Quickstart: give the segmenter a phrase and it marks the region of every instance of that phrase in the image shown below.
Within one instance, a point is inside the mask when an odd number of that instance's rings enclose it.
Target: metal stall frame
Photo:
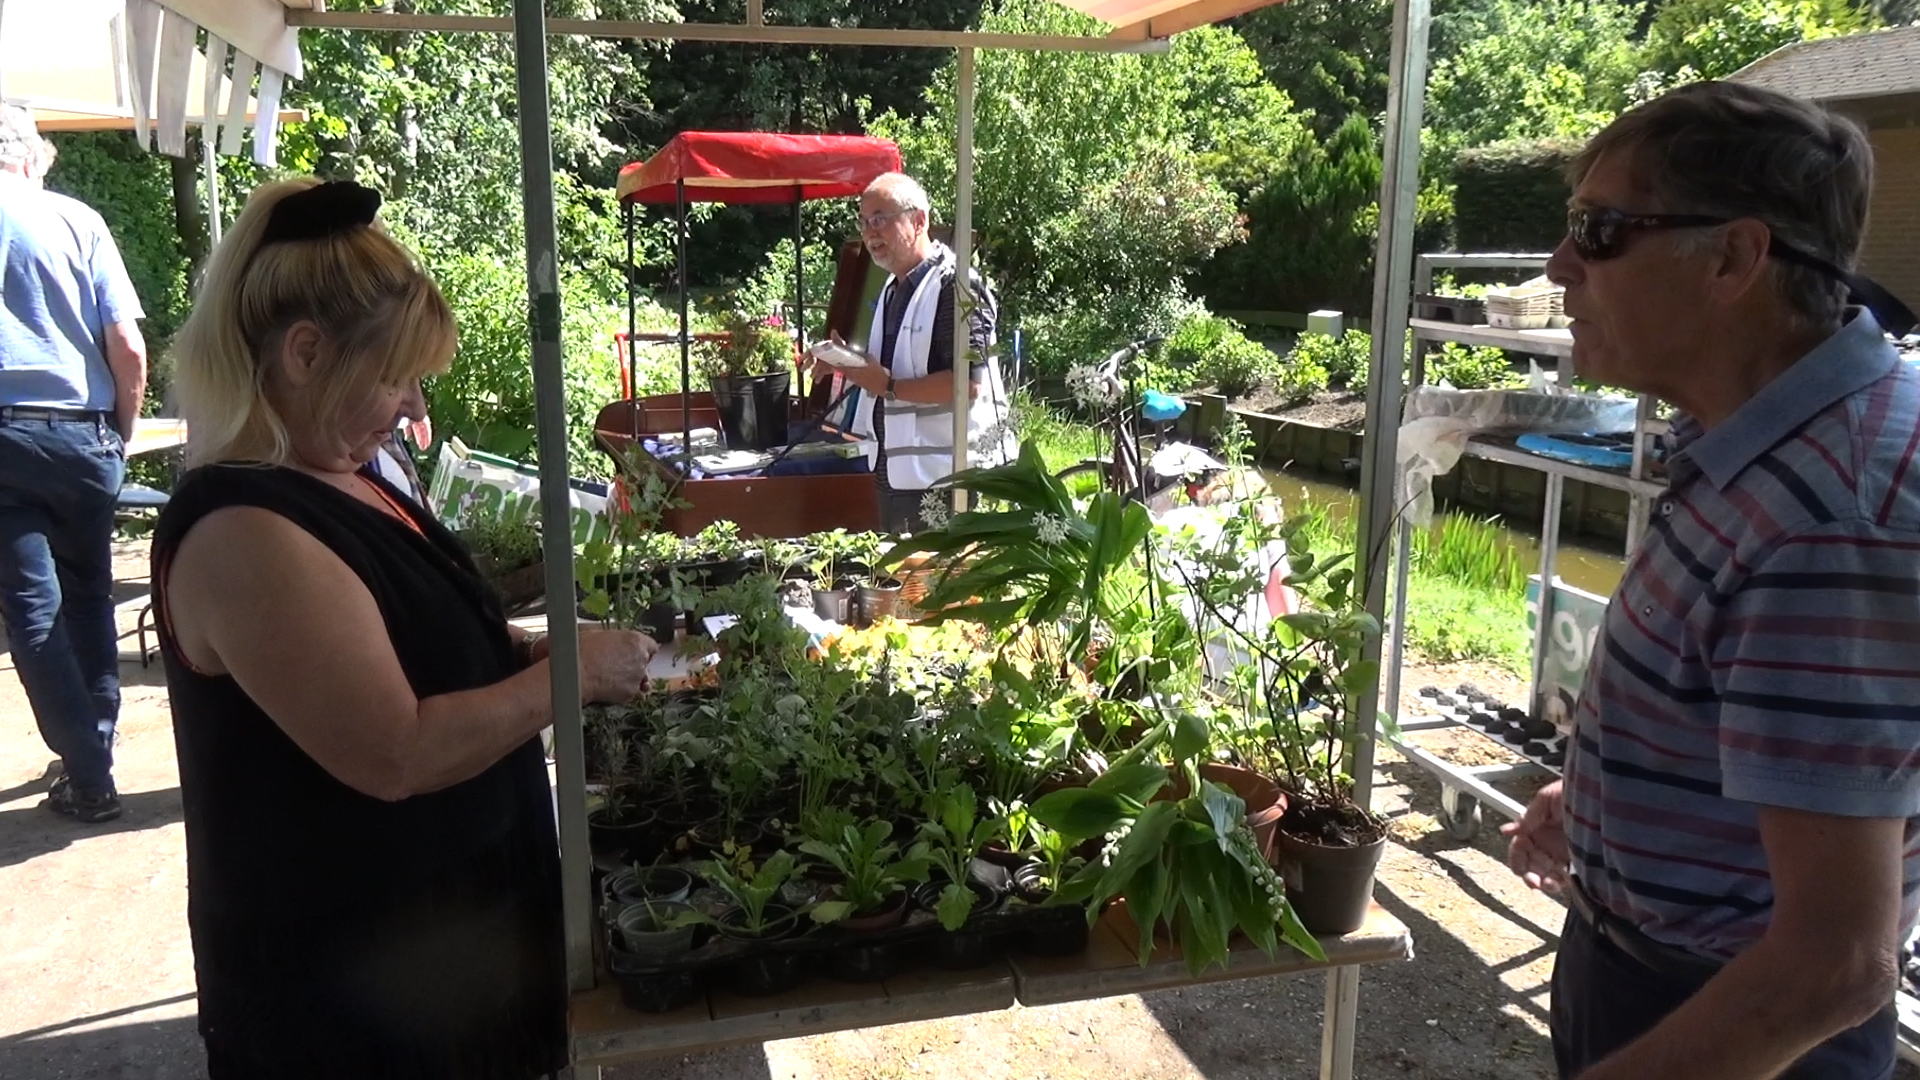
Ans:
[[[1664,491],[1663,483],[1646,478],[1653,441],[1667,426],[1653,418],[1654,399],[1639,396],[1633,459],[1627,474],[1565,462],[1482,441],[1469,441],[1464,455],[1533,469],[1546,474],[1538,574],[1541,583],[1532,646],[1528,712],[1540,694],[1552,617],[1565,480],[1572,479],[1625,492],[1630,498],[1625,550],[1630,557],[1646,530],[1653,501]],[[1525,811],[1524,805],[1492,786],[1496,782],[1558,773],[1548,766],[1530,762],[1458,766],[1403,736],[1428,731],[1467,727],[1449,716],[1418,716],[1399,723],[1401,738],[1388,738],[1397,751],[1441,782],[1441,822],[1449,835],[1466,841],[1477,832],[1483,804],[1516,821]],[[1410,324],[1415,358],[1412,385],[1423,382],[1425,346],[1445,342],[1494,347],[1555,358],[1560,379],[1569,379],[1572,338],[1567,330],[1518,330],[1412,318]],[[1386,701],[1399,703],[1405,655],[1406,597],[1411,547],[1411,525],[1400,519],[1393,534],[1394,600],[1385,670]],[[1546,266],[1545,254],[1433,254],[1418,256],[1413,290],[1428,294],[1435,269],[1537,269]]]
[[[959,50],[956,254],[959,265],[971,265],[973,51],[982,48],[1123,53],[1164,52],[1170,35],[1262,7],[1273,0],[1187,0],[1183,3],[1062,0],[1064,5],[1123,24],[1106,38],[773,25],[764,21],[761,0],[749,0],[744,24],[672,23],[546,17],[543,0],[514,0],[512,17],[289,10],[285,22],[297,28],[514,34],[528,247],[527,261],[543,521],[566,521],[568,481],[555,226],[545,39],[548,34],[715,42],[951,48]],[[1395,519],[1392,476],[1401,399],[1402,350],[1408,322],[1420,142],[1432,0],[1394,0],[1374,304],[1375,337],[1369,384],[1358,569],[1368,611],[1383,617],[1387,593],[1387,546]],[[592,986],[591,910],[575,610],[570,602],[549,603],[558,798],[569,983],[577,990]],[[1332,1080],[1350,1080],[1357,1009],[1358,968],[1329,970],[1321,1075]],[[547,529],[546,542],[548,598],[572,597],[572,554],[565,529]],[[1350,763],[1357,801],[1370,803],[1374,739],[1357,739]],[[968,387],[964,366],[956,364],[956,464],[964,463]],[[1378,709],[1378,685],[1355,695],[1356,722],[1371,733]],[[1377,633],[1366,644],[1366,659],[1378,661],[1383,643]]]

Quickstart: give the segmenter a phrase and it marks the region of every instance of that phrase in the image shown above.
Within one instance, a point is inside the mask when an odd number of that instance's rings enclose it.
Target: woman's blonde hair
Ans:
[[[173,344],[176,400],[189,431],[187,466],[234,460],[286,464],[292,452],[287,424],[266,393],[286,330],[305,320],[319,327],[321,343],[305,410],[316,425],[328,426],[377,383],[391,385],[447,369],[458,341],[452,315],[441,292],[413,255],[377,224],[354,225],[314,238],[265,241],[269,218],[281,200],[320,185],[311,177],[266,184],[257,188],[211,258],[196,303]]]

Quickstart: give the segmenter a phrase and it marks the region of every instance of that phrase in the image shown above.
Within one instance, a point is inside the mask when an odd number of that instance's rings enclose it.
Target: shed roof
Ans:
[[[1781,48],[1732,75],[1730,79],[1816,101],[1841,102],[1920,93],[1920,25],[1802,42]]]

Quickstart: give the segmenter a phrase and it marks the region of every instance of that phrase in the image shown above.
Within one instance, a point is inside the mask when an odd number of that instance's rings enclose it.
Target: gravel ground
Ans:
[[[113,824],[86,828],[43,809],[48,761],[7,656],[0,654],[0,1076],[12,1080],[184,1080],[204,1074],[194,1023],[194,982],[185,922],[185,874],[180,799],[163,682],[158,669],[123,663],[126,690],[116,769],[127,814]],[[735,1048],[609,1070],[609,1080],[945,1080],[1130,1080],[1310,1078],[1317,1075],[1323,978],[1251,980],[1057,1007],[1026,1009]],[[1438,787],[1408,763],[1384,752],[1377,772],[1376,805],[1393,820],[1393,840],[1383,861],[1377,899],[1413,930],[1415,961],[1366,969],[1361,982],[1357,1067],[1359,1075],[1518,1080],[1553,1076],[1545,1027],[1546,985],[1563,908],[1523,887],[1505,868],[1491,821],[1472,844],[1450,840],[1436,823]],[[1453,667],[1408,674],[1407,688],[1470,681],[1513,699],[1518,684],[1485,669]],[[144,590],[145,544],[131,544],[120,553],[124,596]]]

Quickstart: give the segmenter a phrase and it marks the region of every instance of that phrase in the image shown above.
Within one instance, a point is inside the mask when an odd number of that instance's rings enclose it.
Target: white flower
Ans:
[[[969,441],[970,454],[983,458],[997,454],[1001,451],[1006,440],[1013,432],[1012,426],[1006,418],[1001,418],[981,431],[979,435]]]
[[[949,498],[945,492],[936,489],[927,491],[923,494],[920,504],[920,516],[928,527],[936,530],[946,528],[951,519],[951,508]]]
[[[1042,511],[1034,513],[1033,522],[1036,529],[1037,539],[1044,544],[1057,545],[1065,541],[1068,534],[1068,523],[1066,518]]]
[[[1067,386],[1077,401],[1089,408],[1108,407],[1118,401],[1122,388],[1117,379],[1093,365],[1077,365],[1069,369],[1066,378]]]

